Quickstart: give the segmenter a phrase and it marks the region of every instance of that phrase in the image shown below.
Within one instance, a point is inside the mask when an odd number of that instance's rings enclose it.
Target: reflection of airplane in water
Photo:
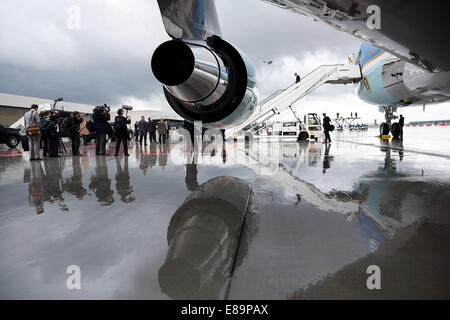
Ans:
[[[186,165],[186,186],[191,193],[173,215],[167,233],[167,239],[169,247],[165,263],[159,270],[159,281],[162,291],[173,299],[220,299],[227,296],[229,281],[236,267],[240,266],[246,254],[251,232],[250,228],[255,228],[254,214],[251,210],[252,193],[250,185],[239,178],[226,176],[216,177],[198,186],[197,179],[197,165]]]
[[[293,169],[304,165],[320,172],[325,165],[329,169],[340,164],[333,156],[331,147],[320,144],[281,143],[279,151],[282,157],[278,164],[281,170],[275,174],[261,177],[293,191],[298,194],[298,201],[306,201],[323,211],[343,213],[349,223],[357,223],[361,233],[367,242],[367,251],[374,253],[384,249],[383,242],[391,243],[407,231],[409,236],[420,237],[424,235],[413,231],[427,223],[436,221],[440,224],[449,225],[447,214],[450,207],[443,205],[450,194],[450,186],[425,180],[422,175],[398,170],[397,163],[403,160],[403,151],[400,141],[394,140],[397,150],[393,151],[385,145],[380,146],[381,151],[386,153],[384,161],[379,163],[378,169],[358,177],[351,191],[333,190],[329,192],[323,192],[308,182],[301,180]],[[183,202],[172,217],[167,233],[168,251],[164,265],[159,269],[159,281],[162,291],[170,297],[177,299],[214,299],[226,297],[235,268],[241,264],[258,224],[255,213],[248,209],[253,195],[248,183],[234,177],[224,176],[213,178],[200,185],[197,179],[198,170],[194,163],[186,166],[186,187],[191,193]],[[244,143],[242,150],[238,143],[232,147],[250,158],[254,156],[251,143]],[[246,166],[257,172],[270,162],[259,158],[257,162],[247,161]],[[301,297],[302,292],[295,292],[291,298]],[[227,154],[232,155],[234,150],[228,150]],[[203,156],[214,156],[209,153]],[[271,156],[269,151],[266,156]]]
[[[362,234],[366,240],[370,254],[356,260],[308,287],[297,290],[290,295],[289,299],[406,299],[418,299],[449,298],[448,275],[450,264],[448,254],[450,239],[448,235],[450,206],[448,200],[450,196],[450,184],[425,179],[422,175],[399,171],[397,167],[398,162],[403,161],[403,149],[400,141],[393,140],[392,144],[396,146],[398,155],[392,155],[387,142],[383,142],[379,149],[386,153],[384,162],[380,164],[377,170],[361,176],[353,187],[359,196],[360,210],[347,216],[347,221],[357,221]],[[382,290],[367,290],[366,283],[367,277],[366,268],[376,264],[382,271]]]
[[[386,122],[380,125],[380,133],[387,134],[391,131],[394,137],[400,136],[400,125],[391,121],[397,118],[394,114],[399,107],[440,103],[450,99],[450,62],[448,58],[449,45],[446,39],[446,11],[438,6],[424,5],[422,1],[411,1],[405,4],[401,1],[375,0],[369,3],[357,1],[316,0],[312,1],[264,0],[281,8],[309,17],[360,38],[364,41],[355,59],[351,58],[350,64],[357,64],[361,72],[355,77],[322,80],[328,75],[312,72],[291,90],[276,95],[275,100],[302,87],[296,98],[289,96],[286,103],[292,103],[319,86],[325,81],[338,84],[359,81],[358,95],[362,100],[378,106],[385,114]],[[155,52],[152,59],[153,74],[164,86],[164,92],[169,104],[180,116],[189,121],[201,121],[209,127],[230,128],[244,124],[257,110],[257,87],[254,67],[245,54],[222,38],[214,1],[196,0],[159,0],[158,2],[166,31],[174,39],[161,45]],[[277,105],[273,110],[283,107],[289,107]]]
[[[358,177],[351,190],[346,191],[333,189],[328,192],[323,192],[311,183],[301,179],[301,166],[314,167],[319,167],[320,159],[323,159],[323,170],[328,170],[336,160],[332,154],[331,147],[312,143],[283,143],[275,145],[276,150],[281,156],[278,167],[280,170],[264,177],[295,193],[304,201],[310,203],[320,210],[345,214],[348,221],[358,220],[363,236],[367,239],[369,251],[378,250],[383,241],[391,238],[400,230],[425,219],[440,219],[450,210],[450,206],[443,207],[450,192],[450,186],[428,181],[423,176],[423,171],[417,172],[404,172],[397,169],[397,163],[403,160],[404,154],[401,140],[393,139],[393,142],[381,141],[380,150],[385,153],[385,158],[377,170]],[[261,171],[261,166],[269,166],[274,164],[259,157],[255,162],[248,161],[245,165],[257,172]],[[256,160],[250,145],[246,144],[245,150],[235,147],[250,158]],[[429,216],[430,207],[437,207],[432,211],[434,216]],[[275,155],[268,152],[267,157]]]

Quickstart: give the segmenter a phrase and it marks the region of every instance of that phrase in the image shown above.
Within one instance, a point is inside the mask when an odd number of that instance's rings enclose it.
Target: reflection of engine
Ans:
[[[224,288],[227,278],[232,270],[233,263],[242,227],[243,229],[236,266],[240,264],[247,251],[248,232],[244,219],[250,201],[251,189],[249,185],[240,179],[232,177],[216,177],[203,184],[189,195],[171,219],[167,235],[169,247],[165,263],[159,270],[159,281],[162,291],[173,299],[217,299]]]
[[[257,104],[257,92],[255,78],[255,70],[251,62],[241,51],[217,36],[210,36],[204,41],[188,41],[176,39],[164,43],[157,48],[152,58],[152,69],[155,76],[164,86],[164,91],[167,99],[173,110],[188,121],[201,121],[212,127],[228,127],[240,124],[250,116]]]

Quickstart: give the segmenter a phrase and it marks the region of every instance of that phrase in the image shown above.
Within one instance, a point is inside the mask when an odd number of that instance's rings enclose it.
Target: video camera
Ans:
[[[109,113],[111,109],[111,107],[106,104],[105,104],[101,106],[96,106],[94,110],[95,112],[102,113]]]

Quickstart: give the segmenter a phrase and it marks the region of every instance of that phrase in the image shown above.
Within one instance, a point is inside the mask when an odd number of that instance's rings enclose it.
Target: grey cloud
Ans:
[[[162,89],[150,70],[150,60],[155,47],[168,38],[163,28],[156,1],[138,0],[123,2],[98,0],[90,1],[61,1],[41,0],[38,6],[30,6],[29,1],[21,0],[15,1],[7,0],[0,3],[0,40],[8,52],[0,53],[0,92],[47,98],[62,96],[69,101],[92,104],[107,103],[114,105],[120,104],[125,96],[145,100],[151,95],[162,95]],[[336,54],[336,61],[323,61],[327,63],[341,61],[348,53],[355,52],[360,44],[359,40],[302,16],[298,16],[267,4],[259,0],[216,0],[218,12],[224,38],[243,49],[260,69],[264,60],[279,61],[284,56],[292,56],[301,61],[306,53],[326,49]],[[71,31],[66,28],[67,8],[71,5],[80,5],[82,30]],[[269,84],[260,83],[263,92],[273,90]],[[329,90],[322,90],[324,94],[338,90],[334,88]],[[303,75],[305,70],[296,70]]]
[[[324,24],[315,21],[306,17],[295,14],[268,4],[260,0],[217,0],[217,7],[224,37],[244,50],[254,61],[256,65],[260,65],[264,60],[276,60],[285,55],[293,56],[300,60],[306,52],[312,52],[323,49],[328,49],[336,53],[336,57],[346,57],[351,53],[355,53],[361,44],[360,40],[342,32],[337,31]]]

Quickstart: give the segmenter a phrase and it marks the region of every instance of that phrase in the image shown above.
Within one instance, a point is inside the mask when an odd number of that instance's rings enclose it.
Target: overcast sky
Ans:
[[[154,77],[150,68],[151,56],[158,45],[169,39],[164,29],[156,0],[42,0],[38,1],[20,0],[1,0],[0,5],[0,71],[0,92],[50,99],[62,96],[68,101],[97,105],[105,103],[115,106],[126,104],[144,108],[170,109],[163,96],[161,86]],[[326,25],[272,6],[260,0],[215,0],[224,38],[244,50],[253,61],[257,69],[261,98],[290,85],[294,79],[293,72],[305,75],[322,64],[332,64],[346,61],[349,54],[356,53],[361,43],[359,39],[333,29]],[[357,111],[367,121],[384,118],[377,107],[361,102],[354,93],[354,85],[325,85],[298,103],[297,107],[300,112],[309,111],[347,114]],[[410,120],[450,118],[450,104],[429,106],[426,113],[422,113],[422,108],[403,109],[402,113]],[[73,5],[80,9],[80,29],[72,29],[68,27],[69,10]],[[272,60],[271,66],[262,62]]]

